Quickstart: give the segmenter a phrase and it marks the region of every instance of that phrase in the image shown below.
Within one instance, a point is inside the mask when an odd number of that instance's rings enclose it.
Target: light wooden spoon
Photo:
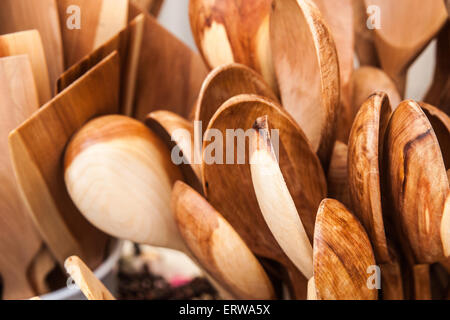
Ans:
[[[26,119],[39,108],[37,93],[30,62],[27,56],[21,55],[12,57],[0,58],[0,148],[1,152],[0,161],[0,224],[1,228],[0,237],[0,271],[3,281],[3,299],[20,299],[29,298],[36,294],[32,288],[27,278],[27,270],[42,245],[42,241],[28,214],[27,208],[22,201],[9,156],[8,143],[7,139],[9,131]]]
[[[198,48],[210,69],[235,62],[246,65],[262,75],[274,92],[278,92],[273,66],[269,35],[269,28],[271,0],[251,1],[244,0],[228,1],[190,0],[189,7],[189,13],[192,32]]]
[[[180,232],[187,246],[193,254],[210,273],[220,280],[235,297],[242,299],[274,299],[275,295],[272,285],[266,273],[256,258],[236,232],[222,216],[199,194],[181,181],[177,181],[174,187],[172,195],[172,209]]]
[[[112,294],[94,274],[89,268],[78,256],[72,256],[67,258],[64,265],[67,272],[88,300],[116,300]]]
[[[116,0],[112,1],[104,0],[56,0],[58,5],[58,9],[60,20],[60,27],[64,52],[65,69],[69,68],[90,53],[106,42],[127,25],[128,15],[128,0]],[[80,11],[80,28],[69,28],[70,23],[74,22],[74,16],[78,13],[73,11],[71,6],[77,6]]]
[[[273,56],[276,73],[280,88],[282,104],[298,123],[304,131],[318,155],[326,171],[334,148],[336,121],[339,111],[339,92],[340,92],[338,59],[336,49],[330,31],[316,6],[310,0],[274,0],[272,8],[271,24],[270,31]]]
[[[395,1],[385,0],[365,0],[366,6],[375,5],[380,8],[381,28],[374,28],[375,36],[375,41],[381,65],[388,75],[393,78],[402,97],[405,91],[406,75],[409,67],[414,60],[434,37],[444,24],[447,19],[447,13],[443,1],[439,0],[434,0],[426,2],[419,0],[399,0]],[[416,23],[409,23],[414,20]]]
[[[371,66],[365,66],[356,70],[352,75],[350,86],[350,90],[352,93],[351,97],[352,113],[351,122],[352,124],[358,111],[363,104],[369,97],[369,96],[378,91],[386,93],[388,97],[393,110],[396,108],[401,101],[401,97],[392,79],[382,70]]]
[[[59,25],[59,21],[56,0],[41,0],[37,1],[27,0],[2,0],[0,3],[0,34],[7,34],[27,30],[36,29],[40,34],[45,52],[50,82],[50,87],[53,91],[53,87],[57,79],[64,69],[63,54],[63,50]]]
[[[450,199],[449,184],[442,152],[436,135],[429,121],[417,103],[411,100],[406,100],[394,111],[386,131],[385,149],[384,153],[388,167],[389,190],[395,212],[394,217],[397,224],[405,233],[405,245],[412,249],[415,262],[421,264],[433,263],[442,260],[450,255]]]
[[[326,196],[326,184],[324,174],[318,160],[307,141],[305,136],[297,124],[280,106],[264,98],[252,95],[240,95],[229,100],[222,105],[211,120],[205,135],[206,139],[203,146],[202,178],[204,193],[210,202],[230,223],[244,240],[255,255],[276,261],[285,267],[289,275],[293,298],[306,298],[306,280],[280,247],[266,223],[259,207],[257,198],[253,190],[248,153],[248,145],[239,145],[228,153],[225,147],[212,143],[210,137],[219,131],[223,137],[227,136],[227,130],[241,129],[245,131],[253,127],[255,119],[267,115],[274,129],[278,129],[280,145],[279,153],[280,166],[288,188],[297,207],[307,234],[312,239],[316,209],[319,203]],[[214,149],[223,156],[224,163],[211,163],[209,155]],[[234,159],[233,164],[225,164],[225,159]],[[290,160],[304,158],[300,161]],[[298,181],[302,181],[302,189]],[[252,134],[251,130],[246,134]]]
[[[72,134],[86,122],[93,117],[98,115],[118,112],[119,67],[117,53],[113,53],[72,85],[58,95],[34,114],[25,122],[10,133],[9,144],[13,163],[19,186],[35,223],[42,237],[58,262],[62,267],[67,257],[75,254],[83,258],[91,268],[96,268],[103,260],[106,244],[108,238],[85,219],[75,207],[65,188],[62,164],[65,147]]]
[[[29,30],[31,31],[26,31],[0,36],[0,57],[27,54],[30,60],[37,90],[39,101],[39,105],[42,105],[48,101],[49,101],[52,95],[52,91],[50,87],[50,83],[46,59],[39,32],[36,30]]]
[[[313,292],[309,295],[320,300],[377,300],[378,293],[376,289],[370,289],[367,284],[369,275],[368,268],[375,265],[375,260],[370,241],[364,229],[357,219],[340,203],[336,200],[330,199],[324,199],[321,204],[318,211],[314,237],[314,277],[310,282],[309,287]]]

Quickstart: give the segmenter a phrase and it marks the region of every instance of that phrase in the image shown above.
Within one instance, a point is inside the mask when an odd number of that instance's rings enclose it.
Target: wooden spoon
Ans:
[[[172,153],[177,152],[174,156],[178,156],[181,163],[176,163],[180,168],[187,183],[192,187],[201,193],[201,159],[195,159],[194,153],[195,148],[194,133],[194,126],[191,122],[176,114],[169,111],[159,110],[161,111],[154,111],[148,115],[145,122],[147,126],[161,138]]]
[[[450,116],[450,63],[448,57],[450,53],[450,22],[447,22],[446,24],[439,34],[437,40],[436,64],[433,82],[424,100],[433,105],[437,106]]]
[[[197,100],[195,115],[195,121],[201,121],[201,125],[206,127],[214,114],[224,102],[233,97],[240,94],[256,94],[273,100],[278,101],[277,97],[264,81],[262,77],[250,68],[240,64],[228,64],[217,67],[210,72],[204,81]],[[202,138],[204,133],[202,129],[201,136]]]
[[[350,90],[352,93],[351,101],[352,109],[352,124],[359,109],[368,98],[369,96],[378,91],[387,93],[392,109],[395,109],[402,100],[393,80],[380,69],[368,66],[364,66],[356,70],[352,75],[350,86]]]
[[[255,119],[267,115],[274,129],[279,129],[280,152],[279,157],[281,170],[285,178],[288,189],[298,210],[302,214],[301,218],[307,234],[312,239],[316,209],[320,201],[326,194],[326,184],[323,172],[318,161],[300,128],[295,122],[282,108],[270,101],[254,95],[241,95],[229,100],[222,105],[211,120],[205,134],[206,138],[203,149],[202,177],[204,193],[212,205],[226,218],[256,255],[276,261],[285,267],[290,277],[294,298],[306,298],[306,280],[295,266],[283,252],[266,223],[259,207],[257,198],[253,190],[248,153],[248,146],[239,145],[229,155],[224,147],[211,142],[209,137],[219,130],[224,138],[228,129],[252,129]],[[214,149],[226,159],[234,159],[233,164],[210,163],[208,159],[210,154]],[[293,161],[299,157],[306,157],[301,161]],[[302,181],[302,185],[306,190],[301,189],[298,181]],[[238,164],[238,156],[240,160],[242,164]],[[240,150],[239,155],[236,150]]]
[[[52,89],[51,91],[46,59],[39,32],[35,30],[29,30],[31,31],[26,31],[0,36],[0,57],[27,54],[30,60],[39,100],[39,105],[42,105],[48,101],[49,101],[52,95]]]
[[[9,138],[10,149],[15,171],[21,191],[42,237],[62,267],[67,257],[75,254],[83,258],[91,268],[96,268],[103,259],[106,245],[108,238],[90,224],[86,220],[75,207],[65,188],[62,164],[65,147],[72,134],[86,122],[93,117],[98,115],[118,112],[119,67],[117,53],[113,53],[69,87],[44,106],[19,127],[11,132]]]
[[[348,208],[352,208],[350,197],[348,177],[348,149],[347,145],[339,141],[336,141],[333,152],[327,176],[328,194],[329,197],[337,200],[344,204]]]
[[[42,241],[29,216],[28,211],[20,196],[9,155],[7,138],[9,131],[19,124],[37,110],[39,106],[36,88],[34,82],[31,65],[27,56],[22,55],[12,57],[0,58],[0,155],[0,175],[1,179],[0,190],[0,224],[1,228],[0,237],[0,271],[3,281],[3,299],[20,299],[29,298],[36,294],[32,288],[27,278],[27,270],[41,246]]]
[[[393,114],[386,129],[385,154],[390,182],[389,190],[395,212],[394,217],[398,225],[405,233],[405,242],[413,251],[415,262],[421,264],[437,262],[450,255],[450,204],[449,185],[442,153],[435,133],[429,121],[417,103],[411,100],[406,100],[400,104]]]
[[[357,57],[361,66],[370,66],[379,67],[380,64],[374,41],[373,33],[374,32],[367,27],[367,7],[364,0],[353,0],[354,25],[355,39],[355,49]]]
[[[340,203],[336,200],[330,199],[324,199],[321,204],[318,211],[314,236],[314,279],[314,285],[311,285],[311,289],[315,290],[314,295],[320,300],[376,300],[378,295],[377,290],[368,288],[368,268],[375,265],[375,260],[370,241],[363,227],[353,215]]]
[[[206,63],[210,69],[235,62],[246,65],[262,75],[274,92],[278,92],[273,66],[269,35],[269,28],[271,0],[251,1],[244,0],[228,1],[190,0],[189,7],[190,24],[195,41]]]
[[[224,218],[199,194],[181,181],[177,181],[174,187],[172,195],[172,209],[180,232],[187,246],[194,255],[209,272],[222,283],[227,284],[227,289],[240,299],[275,299],[274,291],[271,283],[263,268],[244,242]]]
[[[66,69],[70,67],[113,37],[127,25],[128,13],[128,0],[117,0],[113,1],[103,0],[56,0],[58,5],[58,9],[60,20],[60,27],[63,44],[65,65]],[[77,6],[80,11],[80,28],[69,28],[71,21],[73,23],[75,12],[71,10],[72,6]]]
[[[67,272],[88,300],[116,300],[112,294],[94,274],[89,268],[78,256],[72,256],[67,258],[64,265]]]
[[[381,65],[388,75],[393,78],[402,97],[405,91],[406,75],[409,67],[414,60],[423,50],[442,27],[447,19],[447,13],[443,1],[439,0],[430,1],[426,3],[420,0],[400,0],[396,1],[384,0],[365,0],[366,6],[375,5],[380,8],[380,15],[382,22],[382,27],[374,29],[375,35],[375,41]],[[416,23],[409,23],[412,21]]]
[[[64,69],[63,54],[63,50],[59,25],[59,21],[56,0],[41,0],[37,1],[29,0],[2,0],[0,3],[0,34],[6,34],[33,29],[35,29],[40,33],[46,57],[51,88],[55,84],[57,79]]]
[[[336,120],[338,115],[340,86],[339,81],[339,69],[336,49],[330,32],[316,6],[309,0],[300,1],[292,0],[274,0],[272,8],[271,25],[270,29],[272,49],[276,73],[280,88],[280,92],[283,105],[298,123],[304,131],[318,155],[326,171],[333,149],[335,138]]]

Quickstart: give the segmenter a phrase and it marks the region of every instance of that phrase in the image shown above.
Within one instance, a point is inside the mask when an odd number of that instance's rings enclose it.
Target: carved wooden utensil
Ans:
[[[208,67],[212,69],[224,64],[229,64],[235,62],[246,65],[260,73],[276,93],[277,86],[273,67],[269,35],[269,28],[271,0],[251,1],[244,0],[228,1],[190,0],[189,9],[190,22],[193,35],[197,45]]]
[[[64,265],[67,272],[81,291],[85,295],[88,300],[116,300],[112,294],[94,274],[89,268],[78,256],[72,256],[67,258]]]
[[[62,39],[65,65],[66,69],[70,67],[103,44],[127,25],[128,15],[128,0],[117,0],[113,1],[103,0],[56,0],[60,19],[60,27]],[[78,28],[75,23],[79,23]],[[74,6],[78,7],[76,10]]]
[[[385,131],[392,112],[387,93],[375,92],[363,103],[354,121],[349,140],[348,159],[348,177],[353,211],[366,229],[374,249],[376,260],[382,270],[381,276],[384,281],[383,292],[384,299],[403,299],[401,273],[396,256],[392,254],[392,244],[389,243],[385,229],[384,211],[389,210],[384,203],[384,194],[387,188],[382,178],[384,174],[382,163]]]
[[[364,66],[356,70],[352,75],[350,85],[352,112],[352,124],[359,109],[372,93],[379,91],[387,93],[392,109],[395,109],[401,101],[400,95],[393,80],[382,70],[371,66]]]
[[[57,5],[55,0],[42,0],[38,1],[28,0],[4,0],[0,2],[0,34],[5,34],[34,29],[40,32],[45,53],[50,81],[51,90],[57,79],[64,69],[63,56],[63,50],[59,25],[59,21],[57,9]]]
[[[238,298],[243,299],[271,299],[275,298],[272,285],[267,275],[259,262],[241,238],[223,217],[199,194],[181,181],[177,181],[174,187],[172,197],[172,209],[180,232],[187,246],[192,253],[211,274],[222,283],[226,284],[226,288]]]
[[[401,103],[392,116],[386,131],[385,150],[386,163],[388,167],[387,173],[390,180],[389,190],[395,212],[394,217],[398,225],[404,230],[406,243],[413,251],[415,262],[421,264],[439,262],[450,255],[450,203],[449,184],[442,152],[436,135],[429,121],[417,103],[410,99]]]
[[[349,189],[348,174],[348,149],[347,145],[339,141],[336,141],[330,163],[329,169],[327,174],[328,196],[339,201],[344,204],[348,209],[352,208],[350,197]]]
[[[377,289],[368,288],[368,268],[375,265],[375,260],[370,241],[364,229],[357,219],[340,203],[336,200],[330,199],[324,199],[321,204],[318,211],[314,235],[314,276],[309,284],[309,295],[320,300],[376,300],[378,295]]]
[[[39,105],[42,105],[48,101],[49,101],[52,95],[52,91],[50,87],[50,83],[46,59],[39,32],[36,30],[19,32],[0,36],[0,57],[27,54],[30,60],[39,100]]]
[[[282,104],[299,124],[305,133],[319,157],[326,171],[333,149],[335,138],[336,120],[338,115],[339,101],[339,69],[336,49],[330,32],[316,6],[309,0],[300,1],[292,0],[274,0],[273,5],[270,30],[272,51],[277,78],[279,83]]]
[[[42,241],[29,216],[26,206],[22,201],[13,171],[8,149],[8,133],[38,109],[39,105],[30,62],[26,55],[0,58],[0,155],[0,174],[1,178],[0,191],[0,223],[1,227],[0,238],[0,271],[3,281],[3,299],[20,299],[29,298],[36,294],[27,279],[27,271],[32,261],[42,245]]]
[[[90,225],[75,207],[66,190],[64,182],[63,169],[61,165],[66,145],[72,134],[86,122],[93,117],[98,115],[118,112],[119,67],[117,53],[113,53],[68,88],[59,94],[24,123],[10,133],[9,142],[15,172],[22,192],[35,222],[42,237],[61,266],[67,257],[75,254],[83,258],[91,268],[95,268],[102,262],[108,237]]]
[[[251,129],[256,118],[267,116],[271,123],[273,129],[278,129],[280,145],[280,166],[288,188],[298,209],[307,234],[312,239],[316,209],[320,200],[326,195],[326,182],[321,168],[299,126],[283,109],[274,103],[264,98],[252,95],[240,95],[229,100],[220,107],[209,123],[203,148],[202,178],[204,193],[210,202],[232,225],[251,249],[257,256],[271,259],[280,263],[287,269],[294,298],[306,298],[306,280],[282,250],[268,227],[260,210],[256,196],[253,190],[248,153],[248,146],[238,146],[239,154],[233,149],[229,155],[223,146],[218,146],[210,142],[209,135],[218,129],[225,138],[227,129]],[[232,164],[225,164],[211,163],[211,152],[217,148],[218,154],[222,153],[225,159],[234,160]],[[308,159],[305,163],[290,160],[299,158],[302,153]],[[297,181],[304,181],[305,190],[301,190]],[[309,165],[311,170],[304,170]]]
[[[407,71],[410,65],[437,33],[441,28],[447,19],[447,13],[443,1],[435,0],[425,3],[419,0],[401,0],[397,1],[383,0],[365,0],[366,5],[377,5],[380,9],[379,13],[383,23],[382,27],[374,29],[375,35],[375,41],[381,65],[388,75],[393,78],[402,97],[405,91],[406,75]],[[416,21],[412,24],[408,21]]]
[[[194,127],[192,123],[184,118],[172,112],[163,110],[160,110],[149,113],[145,122],[148,127],[159,136],[169,149],[178,159],[175,163],[179,166],[187,183],[192,187],[201,193],[201,159],[198,155],[195,159],[195,154]]]

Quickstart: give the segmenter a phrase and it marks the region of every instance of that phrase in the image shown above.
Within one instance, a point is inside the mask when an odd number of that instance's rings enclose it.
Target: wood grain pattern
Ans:
[[[369,275],[367,271],[369,266],[375,265],[375,260],[371,245],[367,235],[362,226],[354,216],[340,203],[336,200],[330,199],[324,199],[321,204],[318,211],[314,237],[314,275],[317,298],[321,300],[376,300],[378,293],[376,289],[368,289],[367,282]]]
[[[367,7],[364,0],[353,0],[354,25],[355,39],[355,51],[361,66],[370,66],[379,67],[380,64],[374,41],[373,31],[367,28]]]
[[[56,0],[41,0],[37,1],[31,0],[4,0],[0,2],[0,34],[5,34],[34,29],[39,31],[42,41],[45,53],[47,63],[50,82],[50,87],[52,91],[57,79],[64,69],[63,53],[63,49],[59,25],[59,21]]]
[[[350,136],[348,154],[348,170],[350,193],[354,212],[358,217],[366,229],[371,240],[378,263],[382,264],[391,262],[385,230],[383,214],[383,194],[385,188],[383,184],[383,175],[384,175],[382,163],[385,131],[392,111],[389,102],[387,95],[385,93],[377,92],[370,96],[368,100],[363,104],[355,119]]]
[[[398,226],[403,230],[407,246],[411,248],[413,252],[415,263],[432,263],[444,259],[444,250],[448,247],[446,235],[447,223],[446,216],[446,197],[448,203],[449,193],[449,184],[442,155],[436,135],[430,123],[418,104],[411,100],[406,100],[400,104],[391,117],[386,132],[385,148],[386,162],[388,169],[386,173],[390,176],[389,191],[394,207],[393,217],[396,221]]]
[[[185,184],[179,181],[175,184],[172,196],[172,209],[180,232],[187,246],[204,267],[216,278],[236,297],[240,299],[275,299],[274,291],[271,283],[266,273],[256,258],[241,238],[231,226],[201,195]]]
[[[403,271],[402,271],[400,263],[397,261],[393,262],[379,265],[381,273],[381,284],[382,300],[405,300],[402,276]]]
[[[77,285],[88,300],[116,300],[111,293],[86,265],[78,256],[72,256],[67,258],[64,265],[67,272]]]
[[[253,1],[241,0],[235,1],[213,0],[192,0],[189,4],[189,13],[192,32],[197,46],[209,68],[212,69],[222,65],[236,62],[246,65],[262,75],[274,92],[278,92],[272,60],[269,35],[269,25],[271,0]]]
[[[273,100],[278,101],[277,97],[264,81],[261,76],[251,69],[241,64],[232,63],[220,66],[211,71],[205,79],[202,85],[197,101],[195,112],[195,121],[201,121],[203,130],[202,137],[206,128],[214,114],[224,102],[233,97],[240,94],[256,94]]]
[[[337,200],[344,204],[348,209],[352,208],[350,197],[349,185],[348,176],[348,149],[347,145],[339,141],[336,141],[330,163],[329,169],[327,174],[328,196],[329,197]]]
[[[320,158],[325,170],[327,170],[334,144],[335,138],[336,120],[339,112],[339,92],[340,92],[338,59],[335,45],[330,32],[316,6],[309,0],[302,1],[290,0],[274,0],[271,19],[271,43],[276,73],[280,88],[282,103],[286,109],[300,125]]]
[[[108,238],[88,222],[75,207],[67,192],[64,182],[62,162],[66,145],[72,134],[91,118],[102,114],[117,113],[118,107],[119,70],[117,53],[113,53],[43,107],[19,127],[11,132],[9,138],[9,144],[15,172],[22,192],[35,222],[44,240],[61,266],[67,257],[76,254],[83,258],[91,268],[97,267],[102,260]]]
[[[0,237],[0,271],[3,281],[3,299],[22,299],[29,298],[36,294],[32,288],[27,278],[27,270],[40,248],[42,241],[28,214],[27,208],[22,201],[14,174],[8,148],[8,133],[38,109],[39,105],[30,62],[26,55],[0,58],[0,158],[0,224],[1,228]]]
[[[63,44],[65,65],[66,69],[73,65],[114,36],[126,26],[128,17],[128,0],[56,0],[60,19],[60,27]],[[68,21],[74,13],[67,10],[73,5],[80,7],[80,29],[70,29],[67,25]]]
[[[392,109],[395,110],[401,101],[401,97],[392,79],[382,70],[371,66],[364,66],[356,70],[352,75],[350,86],[351,95],[352,115],[352,124],[355,116],[360,108],[370,95],[377,91],[386,93],[389,99]]]
[[[409,67],[414,60],[423,50],[442,27],[447,19],[447,13],[443,1],[437,0],[433,0],[426,3],[420,0],[401,0],[397,1],[383,0],[365,0],[365,5],[377,5],[380,9],[380,13],[383,23],[382,28],[374,29],[375,35],[375,42],[381,65],[388,75],[393,78],[401,95],[404,94],[406,79],[406,74]],[[411,24],[407,21],[417,21],[417,23]],[[406,6],[409,10],[404,10]]]
[[[447,22],[446,24],[439,34],[437,38],[436,67],[432,84],[424,99],[427,102],[440,108],[448,115],[450,115],[450,63],[448,57],[450,54],[450,22]]]
[[[308,279],[312,277],[312,244],[306,233],[304,226],[300,217],[305,214],[298,212],[287,186],[279,165],[271,139],[268,116],[257,118],[253,127],[254,131],[250,139],[250,165],[252,182],[255,193],[262,215],[274,237],[285,253],[302,273]],[[305,171],[315,167],[314,161],[316,157],[308,157],[303,153],[297,160],[293,160],[294,163],[302,163],[306,166]],[[297,182],[301,184],[300,189],[305,190],[309,187],[303,186],[310,182],[301,180]],[[316,189],[317,196],[322,197],[320,189]],[[309,153],[314,153],[311,149]]]
[[[225,138],[227,129],[241,129],[245,131],[252,128],[254,121],[258,118],[267,115],[272,127],[279,130],[280,148],[280,167],[291,195],[301,216],[302,222],[310,239],[312,239],[316,209],[319,203],[326,193],[326,184],[323,172],[318,161],[300,128],[290,116],[276,104],[263,98],[252,95],[242,95],[231,99],[224,103],[211,120],[205,135],[207,139],[204,143],[203,150],[202,176],[204,193],[213,206],[228,220],[256,255],[278,261],[287,268],[292,280],[298,271],[283,252],[271,233],[261,213],[252,185],[247,144],[236,148],[228,156],[224,145],[219,147],[215,152],[222,152],[224,164],[213,163],[209,164],[205,162],[207,155],[213,148],[208,132],[212,129],[218,129]],[[306,280],[298,276],[293,284],[297,286],[297,282],[303,282],[297,289],[302,289],[294,297],[299,298],[301,294],[306,298]],[[237,150],[241,147],[240,155],[246,155],[242,165],[237,163]],[[305,155],[309,160],[299,161],[293,160]],[[226,157],[233,160],[233,164],[225,164]],[[306,181],[302,187],[300,181]]]
[[[39,105],[42,105],[48,101],[49,101],[52,95],[52,91],[50,87],[50,83],[46,59],[44,50],[39,32],[36,30],[29,30],[31,31],[26,31],[0,36],[0,57],[19,55],[25,54],[29,57],[32,68],[34,80],[37,90],[39,101]]]
[[[168,148],[173,153],[176,147],[178,151],[177,155],[184,158],[182,164],[177,164],[180,168],[186,182],[197,191],[202,192],[201,181],[201,158],[195,159],[194,128],[193,123],[176,114],[169,111],[161,110],[149,113],[145,122],[147,126],[163,140]],[[199,141],[200,147],[201,149],[201,143]]]

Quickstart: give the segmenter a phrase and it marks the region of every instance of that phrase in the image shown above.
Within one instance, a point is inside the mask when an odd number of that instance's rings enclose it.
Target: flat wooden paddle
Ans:
[[[117,113],[119,106],[118,98],[119,78],[118,54],[114,52],[65,90],[59,94],[24,123],[10,134],[9,141],[12,158],[20,187],[41,235],[57,260],[62,267],[67,257],[75,254],[83,258],[91,268],[97,267],[103,258],[108,237],[93,227],[78,211],[69,196],[65,187],[62,161],[66,145],[73,133],[91,118],[102,114]]]
[[[3,299],[20,299],[29,298],[36,294],[27,278],[27,270],[42,245],[42,241],[29,215],[27,207],[22,201],[16,181],[11,161],[9,157],[8,142],[9,131],[27,119],[39,106],[37,94],[30,62],[27,56],[22,55],[12,57],[0,58],[0,175],[1,179],[0,188],[0,272],[3,282]]]
[[[26,54],[29,57],[37,90],[39,101],[39,105],[42,105],[51,99],[52,95],[52,90],[51,90],[47,64],[44,51],[39,32],[36,30],[19,32],[0,36],[0,57]]]
[[[340,89],[338,57],[331,33],[317,7],[309,0],[274,0],[272,7],[272,11],[270,32],[271,36],[271,45],[276,73],[280,89],[282,104],[298,123],[305,133],[319,157],[325,169],[327,171],[335,140],[336,121],[339,111],[339,99]]]
[[[22,31],[36,29],[40,34],[45,52],[50,82],[50,88],[53,90],[57,79],[64,70],[63,49],[59,25],[59,20],[56,0],[2,0],[0,3],[0,34],[7,34]]]

